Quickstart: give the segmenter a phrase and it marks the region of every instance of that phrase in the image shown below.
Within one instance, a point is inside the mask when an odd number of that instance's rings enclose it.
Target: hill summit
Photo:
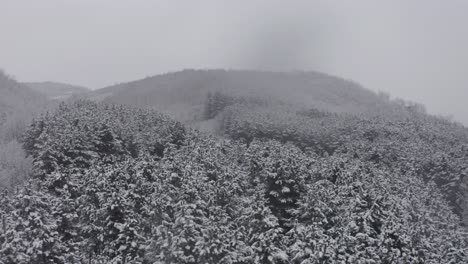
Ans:
[[[110,102],[135,106],[155,108],[178,118],[188,120],[197,118],[203,110],[203,106],[208,94],[218,92],[235,97],[259,98],[263,100],[273,101],[305,107],[313,107],[321,110],[340,113],[351,113],[372,115],[393,113],[397,116],[401,113],[395,113],[397,107],[386,97],[367,89],[352,81],[317,72],[277,72],[234,70],[186,70],[177,72],[154,76],[135,81],[114,85],[93,91],[90,96],[93,100]]]

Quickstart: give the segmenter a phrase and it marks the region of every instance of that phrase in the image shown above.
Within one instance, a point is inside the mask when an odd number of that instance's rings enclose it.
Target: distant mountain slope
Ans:
[[[23,108],[33,104],[46,102],[45,96],[25,85],[17,82],[12,78],[0,71],[0,110],[2,113],[11,112],[14,110],[18,110],[18,108]]]
[[[47,99],[43,94],[38,92],[23,84],[19,83],[4,73],[0,71],[0,142],[3,140],[8,140],[17,137],[22,129],[35,113],[39,113],[48,106],[49,103]]]
[[[44,95],[31,89],[25,85],[17,82],[0,70],[0,190],[7,188],[12,188],[27,178],[30,173],[31,165],[31,159],[25,157],[21,144],[17,142],[22,136],[33,117],[41,113],[51,105]]]
[[[46,95],[50,99],[61,100],[69,98],[73,95],[81,94],[91,91],[87,88],[63,83],[53,82],[31,82],[29,83],[24,83],[29,87],[34,90],[42,93]]]
[[[116,85],[97,90],[92,93],[92,99],[137,106],[154,107],[167,113],[182,119],[191,119],[190,115],[199,114],[202,109],[202,105],[208,94],[216,91],[225,93],[231,96],[242,97],[255,97],[321,109],[334,112],[343,112],[375,114],[392,112],[395,106],[385,98],[350,81],[317,72],[292,72],[288,73],[248,71],[202,70],[184,70],[184,71],[155,76],[136,81]]]

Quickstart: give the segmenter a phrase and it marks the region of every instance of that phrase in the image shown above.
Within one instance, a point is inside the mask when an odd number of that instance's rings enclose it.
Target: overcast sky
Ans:
[[[116,83],[186,68],[217,68],[277,70],[316,70],[355,80],[371,90],[389,92],[392,96],[405,98],[425,104],[431,113],[453,116],[468,125],[468,0],[308,0],[301,1],[287,0],[201,0],[193,1],[163,0],[0,0],[0,67],[20,81],[57,81],[86,86],[95,89]]]

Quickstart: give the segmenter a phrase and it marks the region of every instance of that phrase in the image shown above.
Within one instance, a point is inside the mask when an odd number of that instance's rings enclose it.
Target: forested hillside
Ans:
[[[466,234],[445,190],[457,184],[439,182],[440,175],[459,169],[460,151],[447,152],[450,146],[461,148],[466,130],[462,127],[415,113],[415,117],[403,124],[329,113],[313,110],[296,112],[266,105],[259,111],[235,103],[213,115],[216,99],[206,105],[206,118],[222,118],[222,130],[230,139],[202,134],[154,111],[86,101],[62,104],[56,112],[35,120],[24,139],[24,148],[33,159],[34,175],[28,184],[11,194],[1,196],[0,262],[8,263],[468,263]],[[435,143],[420,153],[414,153],[413,144],[425,145],[429,141]],[[429,153],[427,164],[418,159]],[[274,110],[284,113],[276,121]],[[418,169],[428,169],[425,174]]]
[[[363,115],[339,114],[320,111],[316,109],[305,109],[288,105],[281,105],[273,103],[261,104],[247,100],[237,99],[219,93],[214,96],[208,95],[206,107],[206,118],[215,118],[219,123],[217,132],[235,139],[241,139],[248,143],[257,138],[277,140],[281,142],[290,142],[303,150],[311,151],[319,155],[332,155],[336,153],[346,153],[356,158],[383,168],[391,170],[399,174],[413,175],[427,182],[433,182],[440,187],[443,193],[456,213],[461,216],[468,210],[465,203],[466,199],[468,182],[468,129],[458,124],[443,119],[428,115],[414,108],[403,106],[399,111],[406,114],[399,117],[395,117],[384,115],[373,117],[367,117]]]
[[[465,228],[468,218],[468,129],[459,124],[426,114],[422,106],[376,94],[348,81],[317,73],[280,73],[233,71],[184,71],[99,90],[88,94],[93,101],[70,98],[56,107],[46,97],[2,74],[0,80],[2,124],[0,154],[2,193],[0,197],[0,263],[298,263],[468,263],[468,235]],[[193,128],[209,126],[209,134]]]

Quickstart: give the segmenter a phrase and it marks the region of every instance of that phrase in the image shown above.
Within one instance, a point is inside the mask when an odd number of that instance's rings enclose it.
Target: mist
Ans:
[[[405,1],[401,0],[375,1],[368,0],[350,1],[271,1],[264,0],[246,1],[120,1],[62,1],[56,0],[34,1],[15,1],[1,0],[0,29],[2,33],[0,48],[0,67],[21,81],[56,81],[85,86],[95,89],[116,83],[186,68],[213,68],[288,71],[303,70],[324,72],[353,80],[374,91],[385,91],[392,95],[425,104],[430,113],[453,117],[458,121],[468,124],[468,115],[465,102],[468,97],[468,53],[467,2],[461,0],[445,1],[425,0]]]

